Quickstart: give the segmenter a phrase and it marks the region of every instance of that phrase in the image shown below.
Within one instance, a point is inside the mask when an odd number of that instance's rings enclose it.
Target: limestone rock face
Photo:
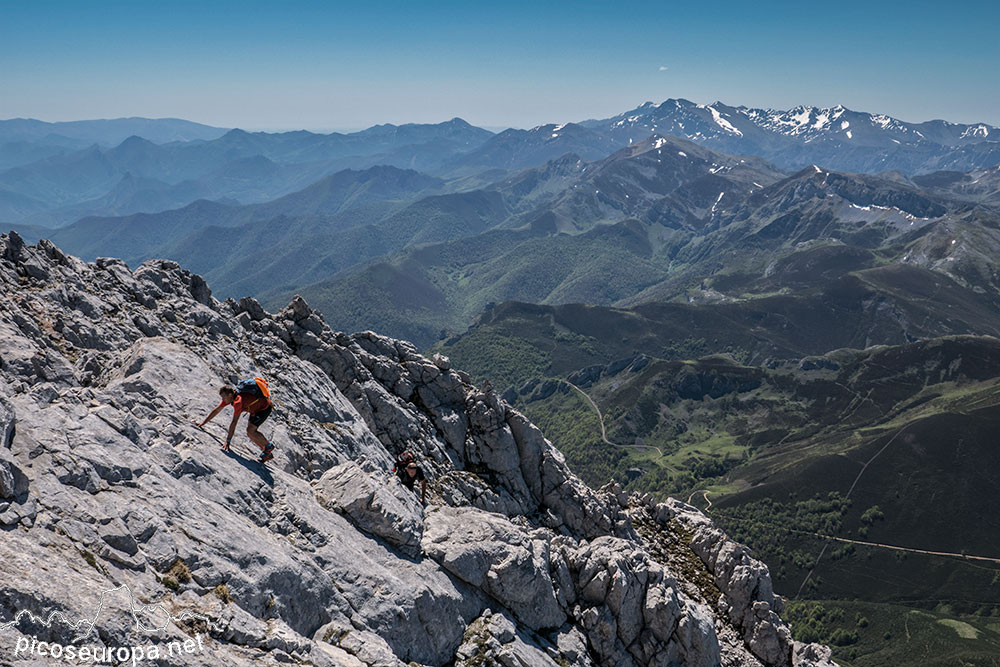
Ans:
[[[424,522],[423,511],[416,496],[397,484],[389,485],[369,474],[352,461],[347,461],[326,472],[315,485],[317,499],[322,506],[335,511],[342,511],[360,530],[381,538],[407,555],[419,556]]]
[[[523,667],[551,665],[556,666],[560,664],[554,661],[553,656],[559,657],[563,665],[589,664],[579,661],[579,656],[586,654],[582,643],[577,651],[571,654],[574,659],[566,658],[568,651],[562,651],[556,646],[519,628],[512,619],[502,614],[493,614],[488,608],[480,618],[475,620],[469,627],[456,653],[456,667],[477,667],[481,665],[502,665],[506,667]]]
[[[441,507],[428,514],[425,529],[423,548],[425,554],[441,564],[443,568],[463,581],[485,592],[498,600],[522,623],[532,629],[559,628],[567,618],[557,599],[551,575],[550,532],[544,529],[528,532],[518,527],[504,516],[471,508]]]
[[[596,492],[576,478],[541,432],[488,387],[477,388],[445,358],[426,359],[410,344],[367,332],[349,335],[334,331],[299,297],[274,315],[250,298],[217,302],[204,280],[169,261],[150,261],[133,271],[118,259],[81,262],[44,241],[29,247],[14,234],[0,236],[0,599],[0,654],[5,656],[21,639],[105,647],[179,644],[200,638],[202,651],[172,656],[169,664],[462,665],[832,665],[825,647],[794,645],[765,566],[684,503],[628,497],[612,485]],[[218,387],[257,374],[269,379],[275,410],[260,430],[277,445],[275,459],[264,468],[240,421],[231,453],[220,451],[232,412],[228,409],[202,429],[197,425],[219,402]],[[416,454],[430,482],[427,507],[392,474],[395,457],[405,449]],[[713,583],[709,591],[682,577],[677,561],[698,566]],[[26,655],[15,664],[48,664],[43,657]]]

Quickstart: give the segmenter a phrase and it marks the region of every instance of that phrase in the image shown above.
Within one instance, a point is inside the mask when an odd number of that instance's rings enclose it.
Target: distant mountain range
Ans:
[[[996,180],[997,170],[981,171],[930,191],[910,182],[877,176],[846,174],[811,167],[787,178],[765,163],[725,156],[676,139],[653,139],[597,163],[579,163],[574,174],[561,161],[494,185],[512,212],[532,201],[527,211],[516,212],[490,231],[419,247],[341,273],[323,282],[295,289],[329,315],[334,325],[350,330],[375,326],[429,345],[442,332],[460,332],[487,304],[512,300],[548,304],[581,303],[624,306],[650,302],[727,303],[768,295],[823,288],[848,273],[876,268],[890,262],[945,274],[962,289],[1000,294],[1000,281],[994,257],[1000,252],[1000,210],[979,192],[961,188],[978,180],[977,186]],[[930,272],[907,278],[916,299]],[[276,303],[289,296],[289,291],[277,289],[262,295]],[[544,193],[554,179],[561,185],[557,194],[538,195],[523,182]]]
[[[303,131],[274,134],[232,130],[213,140],[161,144],[133,135],[111,149],[95,145],[79,150],[59,153],[0,172],[0,220],[51,227],[66,224],[88,215],[124,215],[178,208],[199,199],[248,203],[265,202],[298,190],[339,170],[384,165],[433,171],[483,142],[493,134],[457,119],[436,125],[380,125],[352,134],[315,134]]]
[[[227,129],[214,127],[185,120],[172,118],[152,119],[133,117],[129,118],[71,121],[67,122],[48,122],[32,119],[18,118],[0,121],[0,145],[6,150],[9,144],[38,142],[55,146],[84,147],[94,144],[110,147],[118,144],[131,136],[140,136],[156,144],[216,139],[226,133]]]
[[[908,123],[883,115],[852,111],[841,106],[826,109],[805,107],[782,111],[699,104],[673,98],[658,105],[648,103],[608,119],[545,125],[527,130],[511,129],[495,134],[457,119],[437,124],[378,125],[360,132],[321,134],[306,132],[267,133],[220,129],[173,119],[126,119],[49,123],[27,119],[0,120],[0,222],[58,227],[89,215],[105,216],[155,212],[181,207],[201,198],[230,203],[259,203],[294,192],[336,171],[386,165],[415,170],[450,179],[469,177],[495,181],[519,169],[541,165],[570,153],[592,162],[655,135],[679,137],[723,153],[760,156],[783,170],[796,171],[813,163],[841,171],[872,173],[898,171],[911,176],[943,170],[966,172],[1000,163],[1000,130],[987,124],[955,124],[944,121]]]
[[[223,135],[228,130],[177,119],[162,119],[128,118],[50,123],[33,119],[16,118],[7,120],[0,120],[0,171],[76,152],[94,145],[110,149],[132,136],[139,136],[155,144],[213,140]],[[0,191],[0,213],[3,209],[4,196]]]
[[[218,294],[238,296],[276,290],[287,291],[322,280],[357,265],[397,253],[407,247],[454,240],[482,233],[508,220],[512,214],[499,191],[482,189],[449,193],[443,180],[392,167],[373,167],[362,171],[346,170],[330,176],[301,191],[267,203],[237,206],[201,200],[180,209],[154,214],[138,214],[122,217],[89,217],[57,230],[32,229],[33,234],[63,241],[89,259],[115,252],[132,265],[151,257],[184,257],[198,271],[219,281]]]
[[[572,154],[489,181],[489,173],[445,179],[387,166],[337,172],[299,191],[268,202],[241,206],[201,200],[177,210],[120,217],[88,217],[51,233],[29,228],[26,235],[45,236],[84,258],[115,254],[134,264],[155,256],[177,259],[209,277],[221,295],[253,294],[274,305],[299,292],[328,315],[333,326],[347,330],[375,328],[428,346],[444,332],[461,332],[490,302],[581,303],[624,306],[655,301],[727,302],[755,295],[818,288],[844,274],[894,262],[944,273],[964,287],[1000,291],[994,257],[1000,250],[1000,168],[919,176],[846,174],[812,166],[790,176],[760,158],[731,156],[675,137],[654,135],[594,162]]]
[[[1000,163],[1000,129],[983,123],[959,124],[938,120],[916,123],[904,122],[886,115],[854,111],[839,105],[831,108],[801,106],[788,110],[757,109],[742,106],[734,107],[718,102],[708,105],[697,104],[683,99],[669,99],[658,105],[648,102],[637,108],[607,119],[585,121],[580,124],[620,143],[643,140],[652,133],[673,134],[727,153],[758,155],[785,169],[799,169],[814,163],[842,171],[875,173],[896,170],[909,174],[949,169],[963,171]]]
[[[491,137],[475,150],[457,160],[452,171],[459,173],[474,172],[486,169],[497,169],[510,170],[539,165],[567,154],[575,154],[587,160],[601,159],[621,148],[623,144],[607,134],[572,123],[558,125],[548,124],[527,130],[519,129],[508,129]]]

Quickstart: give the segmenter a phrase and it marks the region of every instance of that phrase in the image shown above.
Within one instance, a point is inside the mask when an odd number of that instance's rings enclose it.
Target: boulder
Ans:
[[[360,529],[384,540],[411,557],[419,555],[423,528],[423,513],[417,495],[405,488],[393,477],[384,472],[378,480],[351,460],[329,469],[318,481],[315,486],[316,497],[320,504],[330,510],[343,513]]]
[[[461,580],[484,591],[501,602],[518,620],[532,630],[561,627],[566,617],[557,600],[550,572],[550,552],[548,540],[543,533],[532,535],[518,528],[505,517],[469,508],[440,507],[428,513],[423,538],[424,552]]]

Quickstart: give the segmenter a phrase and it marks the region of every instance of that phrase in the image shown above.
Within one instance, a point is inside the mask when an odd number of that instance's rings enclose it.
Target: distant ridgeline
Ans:
[[[438,124],[379,125],[360,132],[320,134],[303,131],[272,133],[227,130],[176,119],[123,119],[50,123],[27,119],[0,120],[0,221],[28,226],[57,227],[87,216],[117,216],[174,209],[201,199],[246,204],[267,201],[300,189],[336,171],[386,165],[451,178],[485,175],[490,182],[503,172],[536,166],[570,153],[594,161],[655,135],[673,136],[725,153],[760,156],[784,170],[795,171],[812,164],[849,172],[920,174],[940,171],[963,172],[1000,163],[1000,129],[984,124],[956,124],[943,121],[908,123],[884,115],[853,111],[840,106],[828,109],[801,107],[786,111],[731,107],[718,102],[708,106],[672,99],[657,105],[649,103],[611,118],[492,133],[457,118]],[[475,183],[457,183],[458,188],[475,187]]]

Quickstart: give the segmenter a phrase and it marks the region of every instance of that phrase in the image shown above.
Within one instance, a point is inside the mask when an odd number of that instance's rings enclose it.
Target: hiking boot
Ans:
[[[272,459],[273,459],[273,452],[275,447],[272,443],[268,443],[259,458],[259,463],[264,463]]]

